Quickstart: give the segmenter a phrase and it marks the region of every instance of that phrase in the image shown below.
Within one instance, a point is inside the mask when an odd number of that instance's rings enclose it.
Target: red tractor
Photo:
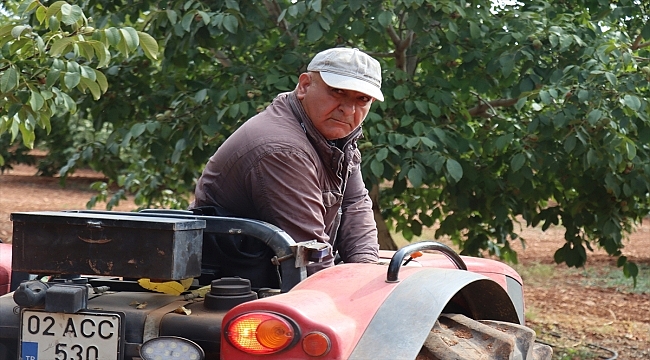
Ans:
[[[187,211],[149,211],[135,213],[102,211],[28,212],[11,214],[14,225],[12,249],[1,243],[0,290],[6,291],[10,277],[7,259],[11,259],[14,274],[30,274],[15,290],[0,297],[0,360],[216,359],[551,359],[551,347],[535,342],[535,332],[525,326],[522,278],[511,268],[494,260],[462,257],[443,244],[429,241],[410,244],[396,252],[381,252],[381,264],[339,264],[307,277],[305,265],[322,258],[324,249],[316,242],[296,243],[283,230],[258,220],[200,215]],[[241,266],[227,256],[229,246],[238,246],[251,239],[270,253],[264,264],[278,280],[276,287],[264,287],[255,267]]]

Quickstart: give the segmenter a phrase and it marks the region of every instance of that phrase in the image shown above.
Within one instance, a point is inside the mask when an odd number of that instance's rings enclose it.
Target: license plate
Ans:
[[[96,311],[84,311],[76,314],[54,313],[37,310],[24,309],[22,313],[21,320],[21,360],[117,360],[121,358],[123,338],[122,314]]]

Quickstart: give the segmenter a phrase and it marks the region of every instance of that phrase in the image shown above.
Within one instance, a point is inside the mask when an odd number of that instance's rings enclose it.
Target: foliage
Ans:
[[[83,10],[70,4],[65,13],[44,10],[55,17],[39,15],[40,4],[27,1],[32,27],[3,27],[5,45],[21,51],[3,51],[2,100],[20,107],[0,120],[0,132],[9,131],[13,137],[23,128],[23,143],[32,145],[35,125],[49,127],[49,117],[67,124],[77,117],[91,122],[99,136],[76,137],[72,155],[61,171],[64,175],[85,164],[105,173],[120,190],[113,194],[108,183],[94,185],[100,194],[92,201],[107,199],[110,207],[130,192],[140,206],[186,207],[197,176],[210,155],[238,125],[269,103],[277,92],[291,90],[313,53],[332,46],[360,47],[383,62],[385,103],[375,103],[364,126],[366,138],[360,146],[364,154],[363,169],[367,183],[379,197],[378,205],[388,225],[410,238],[439,221],[437,236],[448,235],[469,255],[485,250],[516,262],[509,242],[517,238],[515,226],[564,225],[566,244],[555,253],[555,261],[581,267],[591,246],[601,246],[618,259],[626,275],[635,276],[639,269],[622,254],[624,235],[648,212],[650,183],[648,97],[650,28],[647,3],[637,0],[527,1],[522,4],[495,6],[490,1],[414,0],[375,1],[267,0],[258,2],[175,0],[162,1],[84,0]],[[161,59],[154,59],[150,37],[161,47]],[[38,76],[59,70],[52,80],[40,85]],[[88,63],[103,69],[109,89],[100,77]],[[8,98],[5,90],[24,93],[19,101]],[[68,146],[50,143],[50,152],[59,153]],[[136,33],[143,48],[135,52],[134,41]],[[86,30],[91,17],[97,29]],[[69,33],[60,37],[56,24]],[[32,93],[43,94],[43,106]],[[91,82],[101,90],[92,92]]]
[[[13,23],[9,18],[0,29],[0,45],[1,49],[0,68],[0,105],[3,110],[0,116],[0,134],[10,132],[12,143],[20,133],[24,146],[33,148],[37,126],[51,131],[51,119],[57,115],[74,114],[77,110],[77,104],[71,95],[76,96],[76,92],[90,92],[96,101],[108,88],[106,76],[97,69],[106,66],[112,58],[109,47],[113,47],[125,56],[141,47],[149,57],[156,58],[157,44],[151,36],[129,27],[98,30],[89,25],[88,20],[79,6],[60,1],[47,6],[33,0],[24,2],[15,10],[20,14],[32,14],[30,22]],[[4,158],[0,155],[0,166],[4,164]]]

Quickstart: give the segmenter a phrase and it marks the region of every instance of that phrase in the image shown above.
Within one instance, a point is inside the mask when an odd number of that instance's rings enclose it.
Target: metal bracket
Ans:
[[[331,244],[319,242],[316,240],[311,240],[309,241],[299,242],[294,245],[291,245],[292,250],[296,258],[295,263],[296,268],[307,266],[311,262],[321,262],[323,258],[332,254],[332,249]]]

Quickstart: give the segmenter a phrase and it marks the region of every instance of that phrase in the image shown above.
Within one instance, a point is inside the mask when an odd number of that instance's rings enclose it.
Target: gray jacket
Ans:
[[[335,246],[344,262],[376,262],[378,257],[377,231],[370,199],[362,179],[360,168],[361,157],[357,145],[357,139],[363,134],[360,127],[344,139],[337,140],[336,145],[330,144],[314,127],[294,93],[279,94],[266,109],[246,122],[230,136],[209,160],[196,186],[194,202],[191,207],[218,205],[239,216],[266,221],[281,228],[297,241],[317,240]],[[333,260],[330,256],[324,263],[310,267],[310,272],[332,265]]]

